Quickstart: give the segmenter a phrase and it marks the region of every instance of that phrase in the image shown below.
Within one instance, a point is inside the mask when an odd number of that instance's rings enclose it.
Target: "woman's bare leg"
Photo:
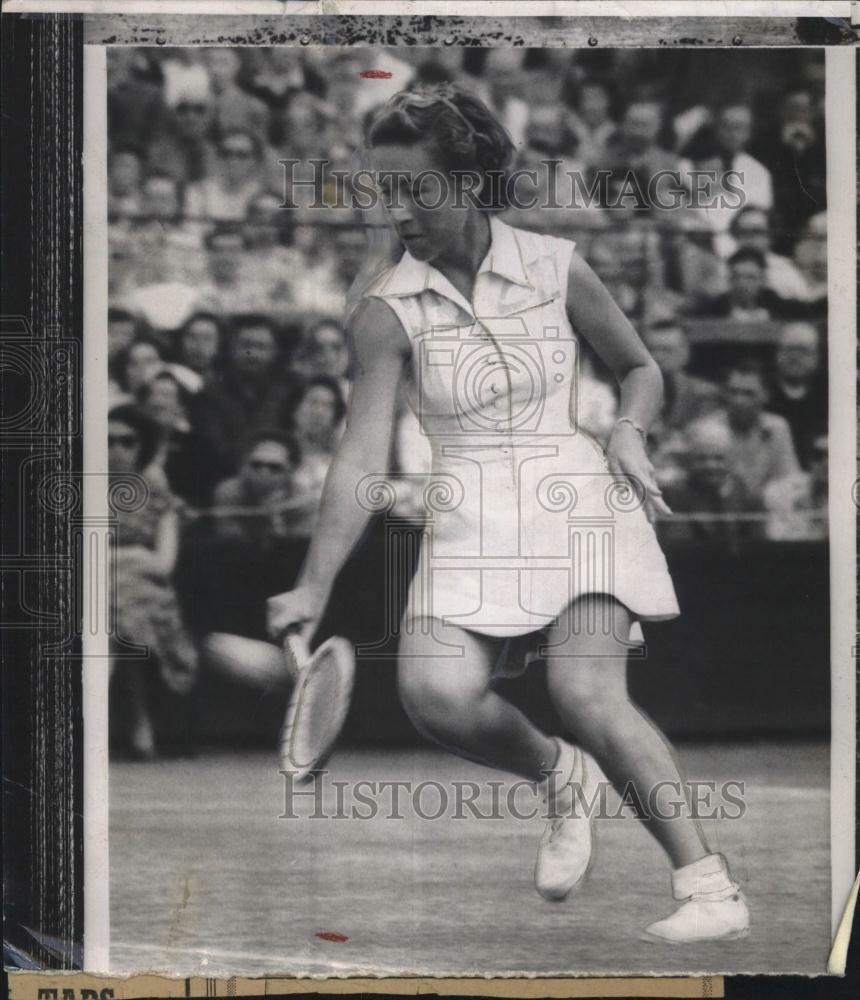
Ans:
[[[524,714],[490,687],[493,666],[503,641],[445,624],[436,620],[431,635],[403,634],[400,641],[398,667],[398,687],[404,707],[419,732],[456,754],[539,782],[555,763],[557,747],[553,740],[540,731]],[[451,645],[464,647],[460,655]]]
[[[550,695],[561,718],[574,740],[595,758],[619,793],[632,785],[649,821],[645,824],[671,858],[674,868],[685,866],[709,853],[700,827],[685,805],[677,818],[667,819],[649,809],[653,801],[652,790],[667,782],[675,782],[685,789],[677,759],[667,740],[654,723],[630,700],[627,687],[627,648],[619,638],[629,635],[630,613],[612,597],[591,594],[578,600],[549,632],[548,682]]]

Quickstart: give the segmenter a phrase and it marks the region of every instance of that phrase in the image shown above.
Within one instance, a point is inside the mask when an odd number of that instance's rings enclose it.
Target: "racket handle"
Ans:
[[[307,644],[298,631],[291,628],[284,637],[283,648],[286,662],[291,675],[295,680],[300,674],[311,656]]]

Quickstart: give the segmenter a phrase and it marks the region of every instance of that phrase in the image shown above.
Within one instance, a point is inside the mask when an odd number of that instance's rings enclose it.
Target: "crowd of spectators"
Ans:
[[[341,431],[351,387],[344,322],[346,295],[368,252],[361,220],[348,206],[314,211],[290,202],[282,160],[327,159],[331,171],[354,168],[364,115],[396,90],[449,79],[471,89],[492,106],[516,143],[518,168],[531,169],[549,159],[557,181],[575,172],[588,186],[598,171],[608,171],[608,184],[594,203],[576,208],[508,209],[506,222],[572,237],[642,335],[665,375],[665,408],[651,435],[651,456],[676,519],[658,526],[666,545],[708,542],[732,549],[746,539],[819,540],[827,534],[826,226],[823,57],[813,50],[757,52],[754,75],[738,64],[751,53],[467,49],[115,48],[108,61],[109,367],[112,411],[111,464],[117,472],[134,464],[150,483],[161,514],[133,543],[124,564],[148,583],[153,608],[164,609],[181,537],[172,558],[149,565],[140,553],[192,524],[213,545],[244,553],[310,537],[326,471]],[[616,394],[597,357],[584,344],[577,414],[585,428],[604,440],[614,422]],[[425,445],[404,400],[392,460],[395,471],[425,470]],[[659,171],[676,171],[683,197],[670,211],[640,201]],[[694,171],[714,171],[708,194],[741,190],[742,197],[705,207],[691,207]],[[193,672],[180,622],[169,625],[187,662],[182,681]],[[122,442],[147,439],[145,466]],[[420,503],[406,496],[403,508],[421,519]],[[543,195],[551,185],[546,167],[538,174]]]

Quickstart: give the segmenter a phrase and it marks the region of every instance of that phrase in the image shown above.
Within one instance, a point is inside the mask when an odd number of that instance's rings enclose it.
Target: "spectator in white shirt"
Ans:
[[[164,170],[152,168],[142,184],[142,215],[130,222],[129,236],[132,243],[135,262],[133,285],[128,289],[126,300],[128,307],[141,314],[154,329],[174,329],[187,317],[186,307],[194,295],[194,288],[202,280],[205,270],[205,259],[199,228],[183,220],[184,192],[182,183]]]
[[[773,189],[770,171],[761,163],[746,152],[746,148],[752,136],[753,120],[750,108],[742,104],[731,104],[723,107],[717,116],[716,125],[716,137],[719,150],[727,169],[736,171],[740,176],[740,185],[744,194],[744,204],[770,210],[773,206]]]
[[[769,170],[745,151],[752,133],[752,117],[750,109],[744,105],[733,104],[722,107],[714,124],[705,125],[694,135],[685,149],[685,157],[680,164],[682,183],[690,193],[690,206],[706,219],[715,236],[715,250],[723,258],[729,257],[736,247],[729,233],[733,218],[746,206],[770,211],[773,205],[773,186]],[[695,171],[707,171],[711,179],[706,181],[704,173],[697,177]]]
[[[761,370],[751,363],[738,364],[729,372],[725,385],[725,411],[724,418],[732,439],[729,455],[730,467],[754,498],[760,501],[766,485],[774,480],[798,473],[800,469],[788,423],[783,417],[765,410],[767,391],[765,378]]]
[[[218,147],[219,169],[217,173],[189,187],[186,199],[186,212],[188,216],[205,221],[224,222],[242,222],[246,217],[249,205],[262,189],[261,177],[262,143],[252,130],[235,128],[224,132]]]
[[[812,298],[811,291],[803,275],[791,259],[773,252],[770,221],[768,211],[754,206],[746,206],[737,212],[731,220],[730,233],[738,249],[751,247],[764,255],[766,263],[765,278],[765,286],[782,298],[808,301]]]
[[[265,281],[265,275],[249,275],[242,265],[246,252],[246,246],[243,232],[238,228],[227,225],[215,230],[205,238],[208,257],[209,282],[196,289],[194,306],[195,310],[208,311],[224,316],[264,311],[268,303],[268,291]]]
[[[292,249],[297,251],[296,268],[290,283],[294,304],[298,309],[334,315],[342,314],[346,301],[347,283],[339,272],[338,257],[333,236],[323,227],[313,224],[312,210],[293,212],[295,223],[292,230]]]
[[[153,167],[144,179],[141,190],[141,217],[133,221],[131,231],[137,251],[139,285],[170,281],[193,283],[200,280],[203,266],[202,246],[199,228],[184,221],[185,192],[182,183],[169,173]]]

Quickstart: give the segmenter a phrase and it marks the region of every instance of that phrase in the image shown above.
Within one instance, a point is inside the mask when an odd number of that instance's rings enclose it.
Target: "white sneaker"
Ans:
[[[584,879],[592,856],[593,838],[592,817],[574,791],[578,787],[584,788],[587,779],[585,754],[561,740],[555,740],[559,747],[559,756],[552,773],[541,783],[544,800],[548,808],[548,814],[555,817],[548,822],[539,847],[535,869],[535,887],[546,900],[561,901]],[[585,803],[592,799],[586,795]]]
[[[745,897],[731,877],[725,859],[720,854],[711,854],[672,873],[673,897],[685,902],[670,916],[648,926],[642,934],[646,938],[674,944],[732,940],[745,937],[750,931],[750,916]]]

